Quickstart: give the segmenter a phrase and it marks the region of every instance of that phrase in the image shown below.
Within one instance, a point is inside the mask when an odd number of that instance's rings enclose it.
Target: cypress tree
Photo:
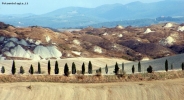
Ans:
[[[106,75],[108,72],[108,70],[107,63],[105,69]]]
[[[165,65],[165,70],[167,73],[168,69],[168,62],[166,58]]]
[[[41,69],[40,62],[38,62],[38,74],[41,74]]]
[[[64,67],[64,75],[67,76],[69,75],[69,69],[67,63],[66,63]]]
[[[24,74],[25,71],[24,70],[22,66],[20,68],[20,73],[23,74]]]
[[[139,60],[138,67],[138,72],[141,72],[141,64]]]
[[[101,66],[99,69],[99,73],[101,73]]]
[[[181,67],[182,69],[183,71],[184,69],[184,62],[183,62]]]
[[[91,74],[92,74],[92,66],[91,61],[89,61],[88,68],[88,73]]]
[[[132,67],[132,72],[134,75],[135,70],[134,65]]]
[[[72,64],[72,74],[75,74],[76,72],[76,67],[74,61]]]
[[[117,76],[119,68],[117,62],[116,61],[114,72]]]
[[[31,65],[29,71],[30,74],[33,74],[34,70],[32,64]]]
[[[50,63],[50,59],[48,62],[48,74],[50,75],[51,68]]]
[[[4,66],[2,66],[1,71],[1,73],[5,73],[5,69]]]
[[[12,71],[11,69],[13,76],[16,72],[15,61],[13,59],[12,69]]]
[[[83,62],[82,67],[82,73],[84,76],[85,72],[85,64]]]
[[[171,64],[171,70],[173,70],[173,64]]]
[[[56,60],[55,65],[55,74],[59,74],[58,62]]]
[[[122,73],[124,70],[124,63],[122,63]]]

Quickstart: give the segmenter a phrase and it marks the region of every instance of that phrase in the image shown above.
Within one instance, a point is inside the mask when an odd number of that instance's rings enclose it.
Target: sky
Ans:
[[[145,3],[148,3],[161,1],[163,0],[0,0],[0,15],[18,14],[25,14],[30,13],[38,15],[47,13],[61,8],[70,7],[72,6],[77,7],[95,8],[95,7],[106,4],[113,4],[117,3],[126,4],[133,2],[138,1]],[[12,4],[6,4],[8,3],[14,3]]]

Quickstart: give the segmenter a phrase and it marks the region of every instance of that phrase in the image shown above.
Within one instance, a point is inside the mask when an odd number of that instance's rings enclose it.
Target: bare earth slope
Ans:
[[[167,80],[156,81],[140,82],[130,82],[108,83],[86,84],[81,84],[59,83],[25,83],[27,82],[19,83],[0,83],[0,94],[1,100],[26,100],[24,99],[31,100],[83,100],[183,100],[184,96],[184,80],[182,77],[181,79]],[[32,88],[30,89],[26,88],[31,84]]]

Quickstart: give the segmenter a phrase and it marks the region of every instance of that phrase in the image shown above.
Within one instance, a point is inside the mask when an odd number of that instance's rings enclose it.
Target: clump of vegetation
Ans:
[[[5,69],[4,66],[2,66],[1,71],[1,73],[5,73]]]
[[[20,73],[22,74],[26,73],[25,72],[22,66],[20,68]]]
[[[152,66],[149,65],[148,69],[147,67],[147,72],[150,73],[152,73]]]
[[[13,59],[12,69],[12,71],[11,69],[13,76],[16,72],[15,61]]]
[[[58,62],[56,60],[55,65],[55,74],[59,74]]]
[[[100,68],[96,70],[96,76],[101,76],[102,71],[101,70],[101,66]]]

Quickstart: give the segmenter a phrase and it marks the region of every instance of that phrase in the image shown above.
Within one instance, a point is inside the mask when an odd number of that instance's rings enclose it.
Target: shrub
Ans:
[[[1,73],[5,73],[5,69],[4,66],[2,66],[1,71]]]
[[[106,75],[108,72],[108,70],[107,63],[105,69]]]
[[[141,72],[141,64],[139,60],[138,67],[138,72]]]
[[[76,66],[74,62],[72,64],[72,74],[76,74]]]
[[[67,63],[66,63],[64,67],[64,74],[65,76],[69,76],[69,69]]]
[[[117,62],[116,61],[114,72],[117,76],[119,68]]]
[[[152,66],[149,65],[148,69],[147,67],[147,72],[150,73],[152,73]]]
[[[38,62],[38,74],[41,74],[41,69],[40,62]]]
[[[25,71],[24,70],[22,66],[20,68],[20,73],[23,74],[24,74]]]
[[[96,76],[101,76],[101,66],[100,68],[96,70]]]
[[[83,62],[82,67],[82,73],[84,76],[85,72],[85,64]]]
[[[13,76],[16,72],[15,61],[13,59],[12,69],[12,71],[11,69]]]
[[[132,72],[134,75],[135,70],[134,65],[132,67]]]
[[[56,60],[55,65],[55,74],[59,74],[58,62]]]
[[[48,74],[50,75],[51,68],[50,63],[50,59],[48,62]]]
[[[88,73],[91,74],[92,74],[92,66],[91,61],[89,61],[88,68]]]
[[[168,69],[168,62],[166,58],[165,65],[165,70],[167,73]]]

